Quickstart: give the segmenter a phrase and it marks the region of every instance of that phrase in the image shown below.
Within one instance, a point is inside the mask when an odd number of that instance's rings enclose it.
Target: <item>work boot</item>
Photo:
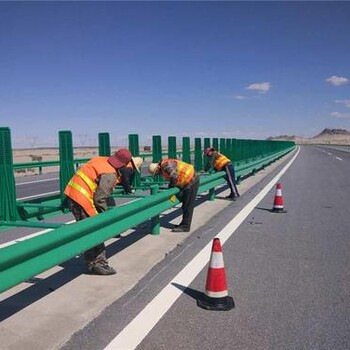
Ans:
[[[187,226],[181,225],[178,226],[173,228],[172,231],[173,232],[189,232],[190,230],[191,229]]]
[[[98,263],[88,268],[91,274],[102,275],[111,275],[116,274],[116,270],[112,267],[105,263]]]
[[[231,194],[225,197],[225,198],[229,200],[234,201],[236,200],[236,198],[235,194],[231,193]]]

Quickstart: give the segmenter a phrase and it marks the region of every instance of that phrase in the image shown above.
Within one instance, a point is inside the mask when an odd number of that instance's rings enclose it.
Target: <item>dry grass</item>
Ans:
[[[40,161],[59,161],[59,148],[38,148],[36,149],[17,149],[13,150],[13,160],[14,164],[21,163],[28,163]],[[94,157],[98,155],[98,148],[89,148],[74,148],[74,159],[86,158],[89,159]],[[15,173],[16,176],[30,175],[34,175],[39,174],[39,169],[34,167],[29,169],[17,170]],[[42,168],[42,173],[59,172],[59,166],[51,166]]]

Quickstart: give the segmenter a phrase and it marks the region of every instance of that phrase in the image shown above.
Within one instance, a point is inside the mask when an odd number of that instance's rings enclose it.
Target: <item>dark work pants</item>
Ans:
[[[235,196],[239,196],[239,193],[236,184],[235,176],[235,172],[234,167],[232,163],[228,163],[224,168],[223,170],[225,171],[226,175],[226,179],[229,187],[231,191],[231,194],[229,195]]]
[[[183,217],[180,226],[184,226],[190,228],[192,220],[194,209],[196,197],[198,191],[199,185],[199,176],[195,175],[191,182],[182,189],[181,197]]]
[[[84,258],[89,268],[99,263],[105,264],[109,263],[107,262],[105,245],[106,244],[102,243],[84,252]],[[76,202],[70,199],[68,201],[68,206],[74,217],[76,221],[80,221],[85,219],[89,217],[85,210]]]

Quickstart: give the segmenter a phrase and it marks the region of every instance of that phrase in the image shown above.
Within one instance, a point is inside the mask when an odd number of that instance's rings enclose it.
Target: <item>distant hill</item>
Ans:
[[[350,132],[345,129],[335,129],[325,128],[322,132],[312,138],[315,138],[322,137],[330,135],[346,135],[350,136]]]
[[[266,138],[269,140],[278,140],[293,141],[299,144],[337,144],[350,145],[350,132],[345,129],[340,129],[326,128],[321,132],[313,137],[307,138],[303,138],[298,136],[292,135],[293,136],[286,135],[282,135]]]

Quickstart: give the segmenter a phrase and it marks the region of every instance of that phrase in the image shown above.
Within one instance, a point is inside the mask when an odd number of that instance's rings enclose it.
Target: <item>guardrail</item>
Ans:
[[[179,201],[174,202],[169,199],[180,191],[176,188],[160,191],[158,185],[150,185],[151,195],[129,203],[116,209],[112,209],[98,215],[70,225],[64,225],[42,235],[0,249],[0,293],[36,275],[72,258],[86,250],[135,226],[151,219],[151,234],[159,234],[160,226],[159,214],[177,205]],[[241,178],[260,169],[293,150],[294,146],[247,163],[238,164],[236,169],[237,175]],[[224,171],[200,177],[199,193],[209,191],[209,199],[214,199],[214,188],[226,182]]]
[[[64,189],[75,172],[78,165],[90,159],[74,159],[73,144],[73,139],[71,131],[59,131],[59,161],[47,161],[13,164],[10,128],[0,128],[0,179],[0,231],[2,226],[19,226],[52,227],[52,225],[42,222],[34,222],[30,220],[41,220],[45,217],[49,217],[66,211]],[[194,147],[191,148],[191,142],[189,137],[182,137],[182,151],[178,148],[175,136],[168,136],[167,147],[163,147],[161,136],[157,135],[152,137],[152,154],[140,154],[139,138],[138,134],[130,134],[129,139],[129,149],[134,156],[152,157],[152,162],[159,162],[165,155],[170,158],[177,158],[181,153],[181,159],[187,162],[193,163],[196,171],[200,172],[208,160],[203,154],[203,148],[212,146],[233,160],[237,167],[244,163],[248,167],[258,159],[265,157],[269,154],[275,154],[280,151],[293,146],[293,142],[280,141],[250,140],[215,138],[194,139]],[[17,201],[16,194],[14,171],[21,168],[37,166],[39,167],[59,165],[59,194],[55,196],[38,198],[24,201]],[[109,133],[100,133],[98,138],[99,142],[99,156],[109,156],[111,152]],[[141,178],[140,174],[135,174],[133,188],[147,190],[154,183]],[[118,189],[116,195],[120,195],[122,191]],[[158,182],[162,181],[161,177],[157,177]]]

